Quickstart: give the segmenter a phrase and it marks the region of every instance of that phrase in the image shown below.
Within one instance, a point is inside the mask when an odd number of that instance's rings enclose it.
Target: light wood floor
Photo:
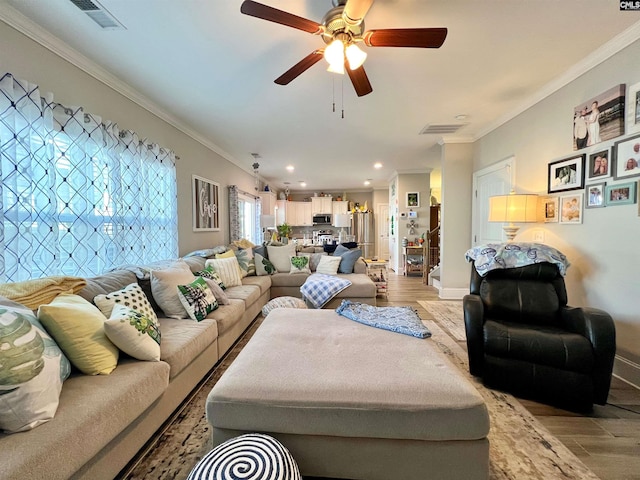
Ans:
[[[640,390],[633,387],[614,377],[607,405],[603,406],[596,405],[590,415],[582,415],[526,400],[520,400],[523,405],[597,475],[603,480],[623,480],[640,479]],[[378,306],[397,305],[409,305],[417,309],[421,317],[425,319],[431,318],[430,314],[417,303],[418,300],[438,300],[437,290],[422,283],[421,277],[414,276],[408,277],[389,272],[388,285],[388,299],[378,298]],[[462,341],[461,346],[466,347]]]

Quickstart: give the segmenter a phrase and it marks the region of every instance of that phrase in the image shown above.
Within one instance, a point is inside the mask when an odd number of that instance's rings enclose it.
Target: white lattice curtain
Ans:
[[[178,252],[177,223],[177,195],[174,153],[140,139],[132,131],[120,131],[116,125],[84,111],[81,107],[67,107],[54,103],[52,94],[41,95],[37,86],[6,73],[0,80],[0,176],[2,180],[0,199],[0,281],[16,281],[51,275],[97,275],[116,266],[131,263],[141,264],[160,259],[176,257]]]

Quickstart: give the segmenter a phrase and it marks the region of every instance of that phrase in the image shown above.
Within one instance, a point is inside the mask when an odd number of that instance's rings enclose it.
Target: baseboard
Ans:
[[[469,294],[469,288],[439,288],[439,298],[445,300],[461,300],[465,295]]]
[[[636,388],[640,389],[640,365],[617,354],[614,361],[613,375]]]

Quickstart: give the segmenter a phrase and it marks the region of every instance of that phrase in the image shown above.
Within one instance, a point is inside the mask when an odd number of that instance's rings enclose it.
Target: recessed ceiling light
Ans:
[[[459,114],[454,117],[454,118],[459,121],[462,121],[467,119],[468,117],[468,115],[464,114]]]
[[[374,168],[377,169],[379,169],[383,167],[382,163],[378,162],[374,164]]]
[[[286,170],[290,172],[293,172],[294,170],[294,166],[292,165],[288,165],[287,167],[286,165]]]
[[[365,180],[364,183],[365,187],[366,186],[370,185],[370,181],[369,180]]]
[[[307,185],[305,181],[299,181],[300,186],[302,187],[306,187]]]

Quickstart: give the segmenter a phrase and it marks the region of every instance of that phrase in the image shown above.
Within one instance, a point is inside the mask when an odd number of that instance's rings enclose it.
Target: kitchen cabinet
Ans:
[[[276,208],[275,212],[276,220],[276,225],[281,225],[286,222],[288,223],[286,215],[287,213],[287,204],[291,202],[284,200],[276,200]]]
[[[277,200],[277,196],[276,196],[275,192],[267,191],[263,191],[258,194],[261,200],[262,204],[262,215],[275,215],[275,208]]]
[[[332,209],[331,211],[332,215],[348,213],[348,201],[335,201],[333,202],[332,203]]]
[[[310,202],[286,202],[286,219],[288,224],[292,226],[313,226],[312,217],[312,206]]]
[[[311,205],[312,215],[321,214],[332,214],[332,197],[311,197]]]

